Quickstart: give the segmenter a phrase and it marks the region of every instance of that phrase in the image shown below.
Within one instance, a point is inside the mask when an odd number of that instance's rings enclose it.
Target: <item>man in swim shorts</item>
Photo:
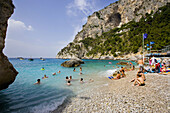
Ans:
[[[144,67],[144,65],[143,67],[144,63],[142,59],[142,57],[139,61],[138,59],[139,69],[139,70],[143,71]]]

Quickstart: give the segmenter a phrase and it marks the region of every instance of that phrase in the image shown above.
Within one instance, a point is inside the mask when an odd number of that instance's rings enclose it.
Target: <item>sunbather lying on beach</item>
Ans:
[[[108,77],[109,79],[114,80],[122,78],[121,77],[121,76],[120,72],[117,72],[117,76],[115,77],[112,76]]]
[[[137,86],[144,86],[145,84],[144,80],[140,74],[137,74],[137,78],[135,80],[133,85],[135,86],[137,83]]]
[[[119,71],[118,70],[117,75],[114,79],[120,79],[121,77],[121,75]]]

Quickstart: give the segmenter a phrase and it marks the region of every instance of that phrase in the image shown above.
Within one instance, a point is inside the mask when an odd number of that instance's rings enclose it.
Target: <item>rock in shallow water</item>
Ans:
[[[80,60],[82,59],[76,58],[72,58],[71,60],[63,62],[61,65],[61,66],[66,67],[77,67],[81,65],[79,64],[84,64],[84,61]]]

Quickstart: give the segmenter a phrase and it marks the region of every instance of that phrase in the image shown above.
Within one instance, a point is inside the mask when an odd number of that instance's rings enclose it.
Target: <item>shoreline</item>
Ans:
[[[146,74],[146,85],[137,87],[138,86],[131,86],[134,84],[128,81],[132,80],[136,75],[137,71],[137,69],[135,70],[126,72],[127,77],[119,80],[111,80],[109,79],[105,81],[107,85],[101,85],[100,87],[96,87],[90,90],[82,92],[82,93],[75,95],[77,96],[70,97],[65,100],[62,105],[58,106],[58,108],[57,109],[52,112],[54,113],[76,112],[74,113],[84,112],[134,112],[161,112],[168,113],[169,108],[168,103],[168,95],[169,97],[168,91],[169,91],[168,87],[170,84],[168,80],[170,77],[170,75],[159,75],[155,73],[154,74],[152,73]]]

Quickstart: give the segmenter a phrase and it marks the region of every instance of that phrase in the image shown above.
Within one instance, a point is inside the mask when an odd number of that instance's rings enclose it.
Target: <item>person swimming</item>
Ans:
[[[82,72],[80,72],[80,75],[82,75]]]
[[[71,85],[71,81],[68,81],[67,84],[69,87]]]
[[[69,81],[69,79],[67,75],[66,77],[66,81]]]
[[[57,73],[61,73],[60,69]]]
[[[54,75],[56,75],[56,73],[51,74]]]
[[[70,76],[69,80],[72,80],[72,76]]]
[[[43,66],[41,69],[42,71],[45,70]]]
[[[44,79],[48,78],[45,74],[44,77],[41,78]]]
[[[33,84],[40,84],[40,79],[37,79],[37,82]]]
[[[75,67],[73,71],[75,72],[76,71]]]
[[[80,81],[80,83],[84,83],[83,78],[81,78]]]

